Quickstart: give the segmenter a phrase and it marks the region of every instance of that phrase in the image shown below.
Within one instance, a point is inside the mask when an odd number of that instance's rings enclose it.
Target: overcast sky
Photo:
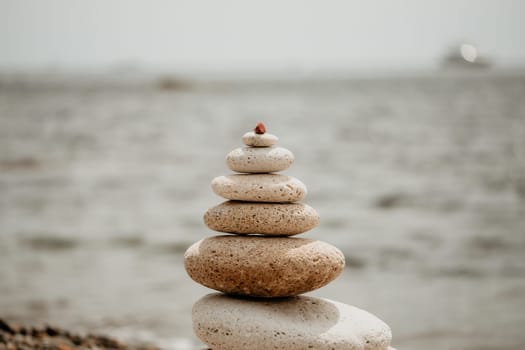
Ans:
[[[471,42],[477,45],[480,51],[501,67],[525,65],[525,1],[495,0],[383,0],[338,1],[278,0],[253,1],[243,0],[209,1],[143,0],[0,0],[0,70],[53,67],[70,69],[99,68],[122,65],[135,65],[152,69],[197,70],[272,70],[277,69],[332,70],[434,68],[449,46],[455,43]]]

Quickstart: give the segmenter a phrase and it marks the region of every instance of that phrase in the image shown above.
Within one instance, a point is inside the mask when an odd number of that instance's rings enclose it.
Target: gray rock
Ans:
[[[391,329],[382,321],[373,315],[356,307],[325,299],[303,296],[290,298],[265,300],[243,299],[220,294],[209,294],[194,304],[192,315],[194,332],[206,345],[215,350],[302,350],[306,349],[325,350],[388,350],[391,339]]]

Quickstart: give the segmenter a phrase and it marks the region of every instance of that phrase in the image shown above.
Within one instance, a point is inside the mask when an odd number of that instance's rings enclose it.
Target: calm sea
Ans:
[[[202,349],[191,329],[191,304],[210,291],[194,283],[184,272],[182,254],[192,242],[213,234],[202,222],[203,211],[221,201],[208,186],[213,177],[229,173],[223,158],[230,150],[241,145],[241,136],[260,120],[296,155],[296,162],[286,173],[302,180],[310,191],[305,201],[321,214],[321,226],[304,235],[336,245],[346,254],[347,267],[339,279],[314,294],[368,309],[390,325],[394,335],[393,345],[401,349],[519,350],[525,346],[525,83],[525,76],[494,73],[391,78],[262,81],[196,82],[168,79],[112,82],[98,79],[0,78],[0,316],[24,322],[48,322],[84,331],[105,332],[131,341],[152,342],[170,350]]]

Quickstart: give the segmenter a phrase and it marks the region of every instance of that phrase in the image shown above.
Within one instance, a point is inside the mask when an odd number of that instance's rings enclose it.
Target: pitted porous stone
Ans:
[[[211,185],[214,192],[218,195],[231,200],[235,200],[259,202],[290,203],[302,200],[307,195],[307,188],[301,181],[293,177],[277,174],[236,174],[234,175],[220,176],[213,179]]]
[[[244,173],[267,173],[283,171],[290,167],[294,160],[294,156],[291,151],[281,147],[243,147],[232,150],[226,157],[226,161],[229,168],[234,171]]]
[[[341,273],[345,263],[344,256],[339,249],[327,243],[303,238],[275,237],[251,237],[231,235],[209,237],[198,242],[189,247],[184,256],[185,268],[190,277],[195,281],[209,288],[231,294],[258,297],[282,297],[298,295],[320,288],[333,280]]]
[[[216,293],[205,296],[194,304],[192,312],[193,329],[198,338],[214,350],[302,350],[306,349],[321,350],[387,350],[391,341],[391,330],[384,322],[375,316],[359,308],[326,299],[305,296],[301,296],[285,299],[257,300],[243,299]]]
[[[287,236],[299,234],[310,230],[319,224],[319,215],[313,208],[305,204],[299,203],[263,203],[230,201],[226,201],[207,210],[204,216],[204,223],[212,230],[225,233],[248,234],[256,234],[278,236]]]
[[[243,135],[242,139],[245,145],[253,147],[269,147],[274,145],[278,142],[278,137],[272,134],[266,133],[262,134],[258,134],[253,131],[249,131]]]

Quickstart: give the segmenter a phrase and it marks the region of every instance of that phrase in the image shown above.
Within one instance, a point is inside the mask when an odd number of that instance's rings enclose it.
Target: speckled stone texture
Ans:
[[[277,174],[236,174],[234,175],[220,176],[213,179],[211,185],[214,192],[218,195],[231,200],[262,202],[290,203],[303,200],[307,193],[307,188],[301,181],[293,177]]]
[[[234,201],[226,201],[207,210],[204,216],[204,222],[211,229],[220,232],[242,234],[257,234],[279,236],[286,236],[298,234],[308,231],[318,225],[319,221],[319,214],[311,207],[301,203],[287,203],[283,204],[275,203],[261,203]]]
[[[340,250],[328,243],[301,238],[277,237],[252,237],[228,235],[210,237],[193,244],[186,252],[184,258],[186,271],[193,280],[205,286],[225,293],[258,297],[279,297],[292,296],[308,292],[320,288],[336,278],[344,268],[345,260]]]
[[[272,134],[267,133],[263,134],[257,134],[253,131],[249,131],[243,135],[242,139],[245,145],[253,147],[269,147],[274,145],[278,142],[278,137]]]
[[[294,160],[294,156],[291,151],[281,147],[243,147],[232,150],[226,157],[226,162],[229,168],[234,171],[244,173],[266,173],[283,171],[290,167]]]
[[[355,307],[326,299],[303,296],[291,298],[256,301],[228,296],[216,293],[205,296],[194,305],[192,315],[194,332],[200,340],[214,350],[373,350],[388,350],[391,339],[391,329],[382,321],[370,313]]]

